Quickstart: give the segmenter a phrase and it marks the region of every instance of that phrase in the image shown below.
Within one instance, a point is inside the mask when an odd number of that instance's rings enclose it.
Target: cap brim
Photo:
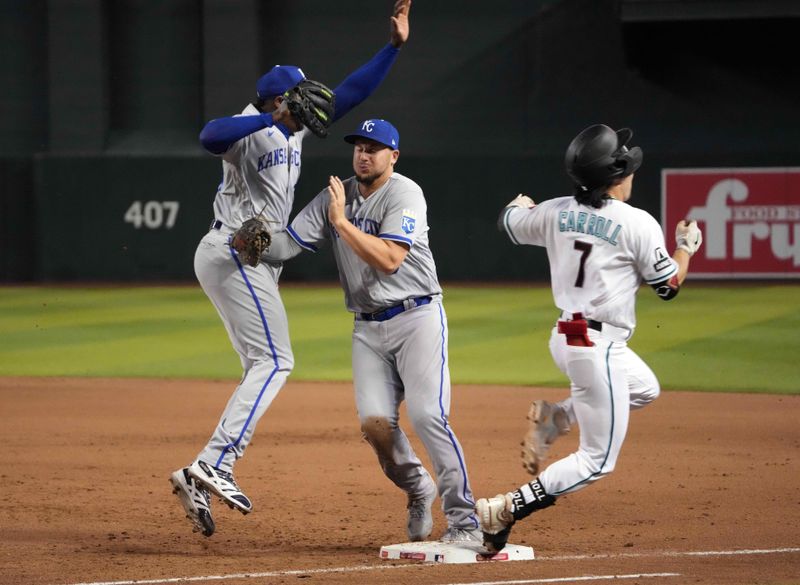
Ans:
[[[376,143],[396,151],[397,148],[391,145],[379,140],[374,139],[373,137],[360,134],[355,134],[349,134],[344,137],[344,141],[351,144],[355,144],[356,140],[361,139]]]

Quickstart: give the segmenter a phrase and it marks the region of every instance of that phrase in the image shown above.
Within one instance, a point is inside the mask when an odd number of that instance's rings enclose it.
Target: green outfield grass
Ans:
[[[0,376],[128,376],[235,379],[240,376],[240,366],[215,311],[198,286],[122,288],[0,287]],[[638,300],[638,329],[630,345],[653,368],[665,389],[682,389],[800,393],[800,285],[705,286],[691,282],[673,302],[662,302],[648,289],[641,289]],[[556,314],[548,287],[493,287],[445,286],[445,303],[450,325],[450,359],[453,382],[464,383],[563,386],[566,380],[553,365],[546,345]],[[286,285],[281,286],[290,321],[296,364],[293,380],[350,380],[350,315],[344,309],[341,290],[336,286],[309,287]]]

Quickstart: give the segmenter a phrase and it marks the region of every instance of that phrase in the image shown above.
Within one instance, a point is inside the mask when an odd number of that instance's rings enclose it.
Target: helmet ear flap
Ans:
[[[629,150],[623,146],[623,153],[616,158],[615,165],[622,170],[622,177],[628,176],[636,171],[641,165],[643,157],[642,151],[640,147],[635,147]]]

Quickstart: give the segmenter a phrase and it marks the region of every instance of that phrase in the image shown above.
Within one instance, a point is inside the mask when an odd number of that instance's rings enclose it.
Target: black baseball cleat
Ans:
[[[511,529],[511,526],[508,527],[495,534],[491,534],[483,531],[483,542],[484,546],[489,553],[494,554],[499,553],[507,544]]]
[[[208,492],[189,475],[187,467],[172,473],[169,480],[173,488],[173,493],[177,495],[186,513],[186,517],[192,522],[195,532],[199,531],[208,538],[215,532],[215,524],[211,514]]]
[[[203,487],[220,498],[227,505],[245,515],[252,511],[252,504],[250,500],[241,490],[233,477],[232,473],[214,467],[202,461],[195,461],[187,470],[188,474],[195,480],[196,484]]]
[[[507,544],[510,532],[515,520],[511,511],[513,508],[512,493],[500,494],[492,498],[481,498],[476,502],[475,511],[480,521],[484,546],[489,553],[493,554],[501,551]]]

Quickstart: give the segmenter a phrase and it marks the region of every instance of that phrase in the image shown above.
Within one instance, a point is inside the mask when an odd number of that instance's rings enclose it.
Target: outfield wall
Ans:
[[[398,169],[421,184],[429,200],[432,244],[442,278],[463,280],[546,279],[546,263],[540,250],[515,250],[494,228],[497,211],[518,192],[526,191],[539,200],[568,192],[562,157],[570,138],[595,121],[633,128],[646,160],[636,179],[635,203],[659,217],[661,168],[800,167],[800,79],[794,64],[793,32],[800,23],[800,10],[784,2],[737,2],[735,12],[709,5],[699,14],[696,2],[674,2],[666,15],[655,2],[603,0],[498,0],[489,11],[483,1],[464,0],[455,11],[450,3],[415,2],[411,16],[411,37],[387,79],[367,102],[334,127],[328,140],[306,140],[297,205],[307,202],[332,173],[349,175],[350,151],[340,140],[361,118],[386,116],[401,132],[401,160]],[[59,0],[0,1],[0,80],[5,88],[0,104],[0,268],[2,281],[141,280],[192,279],[192,251],[211,219],[211,201],[221,173],[219,161],[202,151],[196,137],[207,119],[239,112],[253,96],[255,79],[275,63],[297,63],[311,76],[334,85],[386,43],[391,1],[353,0],[346,9],[318,0],[276,4],[247,0]],[[329,256],[324,252],[286,267],[285,279],[317,280],[335,277]],[[754,28],[773,40],[768,47],[747,42]]]

